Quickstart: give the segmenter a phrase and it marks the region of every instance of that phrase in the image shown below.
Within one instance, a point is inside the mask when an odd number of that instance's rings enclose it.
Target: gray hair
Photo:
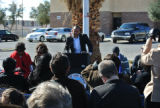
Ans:
[[[116,67],[113,61],[111,60],[103,60],[98,66],[99,75],[102,76],[109,78],[111,78],[113,76],[118,74],[117,68]]]
[[[72,108],[72,101],[71,96],[67,89],[63,88],[61,84],[54,82],[56,81],[48,81],[44,82],[38,85],[34,92],[32,94],[27,101],[28,107],[29,108]]]

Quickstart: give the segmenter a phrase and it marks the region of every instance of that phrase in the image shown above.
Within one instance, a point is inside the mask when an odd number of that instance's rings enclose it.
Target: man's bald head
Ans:
[[[116,67],[113,61],[111,60],[104,60],[98,65],[98,69],[100,76],[103,76],[107,78],[110,78],[115,75],[118,75],[118,72]]]

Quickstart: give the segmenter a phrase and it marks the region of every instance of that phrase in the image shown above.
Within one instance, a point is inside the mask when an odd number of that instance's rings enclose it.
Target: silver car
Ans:
[[[71,36],[71,28],[66,28],[60,27],[62,28],[54,28],[53,30],[46,32],[45,36],[46,40],[50,42],[51,41],[56,40],[64,42],[66,41],[67,37]]]
[[[30,42],[34,41],[38,41],[42,42],[45,41],[45,36],[46,32],[52,30],[52,28],[40,28],[31,33],[27,34],[26,39],[27,40]]]

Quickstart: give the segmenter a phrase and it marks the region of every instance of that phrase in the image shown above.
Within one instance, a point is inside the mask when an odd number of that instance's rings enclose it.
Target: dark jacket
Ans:
[[[87,82],[91,89],[92,89],[97,86],[104,84],[102,80],[99,75],[98,70],[99,69],[94,69],[92,64],[88,65],[81,73],[81,74],[83,77]]]
[[[139,94],[137,90],[131,86],[127,84],[120,80],[116,79],[117,80],[110,80],[106,83],[102,85],[97,87],[92,91],[90,99],[90,108],[141,108],[141,103]]]
[[[73,108],[88,108],[88,101],[87,96],[85,92],[85,90],[82,84],[75,80],[70,79],[66,77],[59,78],[53,77],[53,81],[54,80],[62,85],[63,87],[67,88],[70,93],[72,97],[72,102]]]
[[[119,54],[118,58],[120,59],[121,63],[119,69],[119,73],[122,74],[130,74],[129,63],[127,57],[123,56],[125,55]]]
[[[34,70],[29,76],[29,78],[28,78],[31,85],[31,86],[35,86],[44,81],[49,80],[51,79],[53,75],[51,71],[49,66],[50,64],[49,65],[51,58],[51,54],[47,53],[39,57],[34,57],[38,59],[37,62],[37,64]]]
[[[8,74],[4,72],[5,73],[1,73],[0,76],[0,85],[5,85],[16,88],[17,89],[23,92],[29,92],[29,85],[26,79],[24,79],[24,77],[19,75],[9,74]]]
[[[141,59],[141,55],[137,55],[134,60],[132,65],[131,70],[132,75],[131,79],[133,83],[139,90],[142,95],[144,90],[144,89],[147,83],[150,81],[151,77],[151,66],[142,64],[140,60]],[[141,73],[142,74],[137,74],[138,69]]]
[[[79,34],[80,41],[81,51],[82,52],[86,52],[87,51],[86,48],[86,43],[88,46],[89,52],[93,52],[93,48],[91,43],[87,35],[85,34],[81,35],[83,34]],[[74,46],[73,37],[68,37],[66,42],[65,49],[69,54],[70,50],[69,52],[70,49],[72,54],[73,53],[75,52]]]

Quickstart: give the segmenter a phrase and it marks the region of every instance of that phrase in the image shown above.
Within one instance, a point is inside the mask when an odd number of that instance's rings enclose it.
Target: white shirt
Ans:
[[[79,35],[77,38],[73,38],[74,47],[75,51],[75,53],[81,53],[81,49]]]

